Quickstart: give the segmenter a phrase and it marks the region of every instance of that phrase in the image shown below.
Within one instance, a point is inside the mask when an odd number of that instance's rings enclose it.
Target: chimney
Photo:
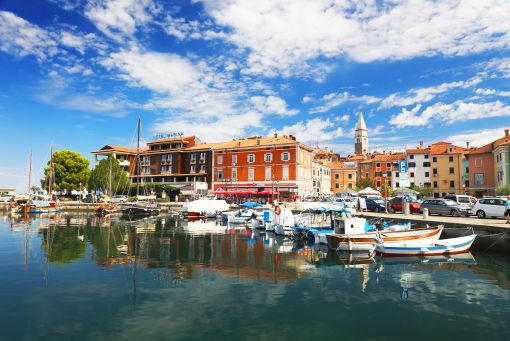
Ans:
[[[256,140],[256,144],[259,145],[260,145],[260,138],[257,138]]]
[[[504,130],[505,132],[505,136],[508,137],[509,135],[509,129],[508,128]]]
[[[424,141],[419,141],[419,149],[423,149]]]
[[[277,138],[278,137],[278,133],[275,132],[274,134],[274,138]]]
[[[468,140],[466,143],[466,148],[469,149],[470,142]]]

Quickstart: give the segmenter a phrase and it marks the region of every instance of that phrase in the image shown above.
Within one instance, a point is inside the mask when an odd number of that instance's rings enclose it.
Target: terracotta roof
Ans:
[[[404,160],[405,158],[405,154],[378,154],[374,156],[372,160],[375,161],[391,161]]]
[[[349,160],[364,160],[367,158],[363,155],[359,154],[354,154],[356,155],[351,155],[346,158]]]
[[[510,136],[503,136],[503,137],[498,139],[493,142],[494,143],[494,147],[496,147],[500,145],[507,145],[510,141]]]
[[[151,145],[156,144],[170,142],[181,142],[185,144],[188,144],[192,142],[189,140],[194,140],[195,138],[195,136],[181,136],[179,137],[171,137],[158,139],[151,142],[148,142],[147,145]]]
[[[428,148],[419,148],[415,149],[408,149],[406,150],[406,154],[428,154],[430,153],[430,149]]]
[[[351,170],[356,171],[356,167],[346,167],[344,162],[332,162],[334,163],[330,163],[329,166],[332,170],[343,170],[343,169],[347,170]]]
[[[469,155],[474,154],[478,154],[491,153],[493,149],[493,143],[490,143],[486,145],[478,148],[473,149],[473,150],[467,153]]]
[[[130,154],[136,154],[137,150],[136,148],[125,147],[119,146],[106,145],[106,146],[97,151],[93,151],[92,154],[101,154],[107,152],[113,152],[113,151],[125,153]],[[139,151],[141,153],[145,152],[149,150],[148,148],[140,148]]]
[[[432,146],[439,145],[451,145],[451,144],[450,142],[438,141],[440,142],[433,143]]]
[[[464,153],[470,149],[468,149],[456,146],[454,146],[451,143],[439,142],[431,145],[430,150],[430,154],[438,155],[443,154],[450,154],[448,150],[450,146],[453,146],[453,151],[452,154],[459,154]]]
[[[185,149],[187,150],[212,149],[221,149],[242,148],[251,147],[270,146],[290,144],[299,144],[304,145],[297,141],[288,137],[282,136],[284,137],[252,137],[243,139],[233,140],[225,142],[199,144],[192,147]],[[309,148],[308,146],[305,147]]]

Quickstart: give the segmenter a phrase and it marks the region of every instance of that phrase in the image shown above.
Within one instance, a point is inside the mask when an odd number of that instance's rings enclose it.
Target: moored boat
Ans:
[[[464,253],[469,251],[477,235],[473,234],[471,235],[454,238],[451,238],[433,241],[427,241],[411,242],[407,241],[397,242],[393,242],[384,237],[377,243],[375,250],[377,254],[387,257],[404,256],[433,256]]]
[[[378,231],[364,232],[365,224],[364,218],[354,218],[348,218],[335,221],[335,233],[326,235],[328,247],[332,249],[346,251],[367,251],[371,252],[374,250],[377,236],[381,235],[384,240],[390,242],[424,243],[438,240],[444,227],[440,226],[433,228],[422,228],[400,231]]]
[[[99,215],[105,215],[113,213],[120,211],[120,208],[116,205],[112,203],[101,203],[100,205],[96,207],[96,214]]]

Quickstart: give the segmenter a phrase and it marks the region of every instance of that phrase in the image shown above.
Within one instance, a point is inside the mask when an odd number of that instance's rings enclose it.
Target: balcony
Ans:
[[[203,164],[207,161],[204,159],[200,159],[199,163],[200,162],[202,164]]]

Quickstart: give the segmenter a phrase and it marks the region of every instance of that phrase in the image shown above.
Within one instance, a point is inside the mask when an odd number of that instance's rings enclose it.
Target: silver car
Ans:
[[[423,212],[423,209],[427,208],[429,210],[429,214],[448,215],[455,217],[464,216],[468,216],[470,212],[469,207],[457,204],[457,203],[451,200],[445,199],[430,199],[424,201],[421,205],[420,212]]]

